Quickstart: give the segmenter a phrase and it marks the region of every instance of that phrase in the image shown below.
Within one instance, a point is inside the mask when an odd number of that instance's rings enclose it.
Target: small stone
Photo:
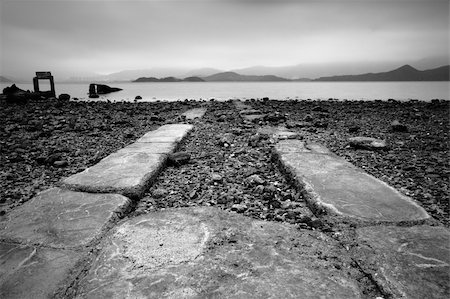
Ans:
[[[264,187],[263,185],[259,185],[255,187],[254,192],[260,194],[262,194],[264,191]]]
[[[368,137],[353,137],[348,139],[349,143],[350,146],[356,149],[377,150],[384,149],[388,148],[387,147],[386,141],[374,138]]]
[[[359,126],[353,126],[348,129],[349,133],[354,133],[359,132],[360,128]]]
[[[402,124],[397,120],[394,120],[391,124],[391,130],[394,132],[408,132],[408,127],[406,125]]]
[[[138,96],[135,97],[135,101],[136,100],[142,99],[142,97],[138,95]]]
[[[154,190],[152,193],[153,198],[158,199],[166,196],[168,192],[164,189],[161,188]]]
[[[219,182],[222,181],[222,176],[218,174],[214,173],[211,175],[211,179],[215,182]]]
[[[232,211],[235,211],[239,213],[243,213],[247,208],[248,207],[244,204],[233,204],[231,208]]]
[[[58,98],[59,98],[60,101],[69,101],[71,97],[69,94],[60,94]]]
[[[186,164],[189,162],[191,157],[189,153],[185,152],[179,152],[175,153],[169,154],[168,159],[168,164],[174,166],[178,166]]]
[[[306,116],[305,114],[304,120],[305,122],[309,122],[313,121],[313,117],[309,114],[307,114]]]
[[[64,160],[60,160],[56,161],[52,164],[56,167],[61,167],[59,168],[66,167],[68,164],[68,162]]]
[[[247,182],[251,185],[262,185],[266,182],[259,176],[260,175],[254,174],[248,177],[247,178]]]

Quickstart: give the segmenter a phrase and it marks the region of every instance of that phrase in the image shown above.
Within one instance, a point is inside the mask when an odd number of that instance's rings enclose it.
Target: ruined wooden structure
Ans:
[[[36,77],[33,78],[33,82],[34,90],[36,93],[45,93],[46,95],[56,97],[54,81],[54,77],[51,74],[51,72],[36,72]],[[50,82],[50,91],[45,91],[41,92],[39,88],[39,80],[49,80]]]

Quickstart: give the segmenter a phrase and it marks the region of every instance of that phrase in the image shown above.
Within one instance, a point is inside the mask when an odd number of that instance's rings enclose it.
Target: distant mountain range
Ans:
[[[12,83],[13,81],[3,76],[0,76],[0,82],[3,83]]]
[[[200,82],[204,81],[209,82],[272,82],[295,81],[449,81],[449,72],[448,59],[441,58],[421,61],[414,61],[415,68],[407,64],[399,68],[391,62],[344,63],[318,64],[303,64],[288,66],[275,67],[257,66],[227,71],[211,68],[188,69],[184,68],[158,68],[135,70],[127,70],[106,75],[96,75],[92,73],[88,73],[67,79],[58,76],[54,79],[59,83],[126,82]],[[1,74],[0,83],[30,83],[33,77],[19,79]],[[427,69],[426,65],[439,66],[444,66],[431,69]],[[371,69],[372,73],[364,73]],[[420,72],[417,68],[426,70]]]
[[[421,71],[416,69],[409,65],[405,65],[397,69],[391,71],[378,73],[369,73],[357,75],[345,75],[325,77],[321,77],[313,81],[449,81],[450,66],[443,66],[438,68],[427,70]]]
[[[151,77],[141,77],[137,79],[132,81],[133,82],[202,82],[206,81],[201,78],[197,77],[187,77],[183,79],[179,79],[174,77],[166,77],[158,79],[159,78]]]
[[[421,71],[416,69],[409,65],[405,65],[389,72],[370,73],[355,75],[344,75],[325,77],[321,77],[313,80],[305,78],[292,80],[272,75],[244,75],[234,72],[222,72],[203,77],[194,76],[181,79],[173,77],[167,77],[159,79],[154,77],[141,77],[131,82],[216,82],[276,82],[299,81],[449,81],[450,66],[444,66],[433,69]]]

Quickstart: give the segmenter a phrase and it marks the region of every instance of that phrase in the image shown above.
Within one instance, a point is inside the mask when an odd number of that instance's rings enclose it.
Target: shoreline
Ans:
[[[449,101],[426,102],[422,101],[352,101],[304,100],[280,101],[267,99],[263,101],[247,101],[253,108],[273,117],[252,124],[253,128],[264,126],[285,126],[298,133],[306,140],[322,143],[338,155],[391,185],[423,206],[433,217],[449,228],[449,190],[448,177],[450,173],[448,152],[449,112]],[[72,101],[68,102],[54,101],[29,102],[25,106],[0,102],[1,148],[1,170],[0,213],[4,214],[13,208],[25,202],[42,190],[58,185],[60,179],[85,169],[115,151],[131,143],[145,133],[164,124],[183,121],[180,116],[185,110],[207,105],[210,111],[204,122],[220,128],[228,123],[237,130],[246,130],[238,118],[229,116],[236,113],[229,101],[213,101],[140,102]],[[382,151],[355,150],[347,147],[349,137],[362,136],[379,138],[387,141],[389,149]],[[390,132],[389,127],[392,120],[398,120],[407,126],[408,132]],[[253,151],[252,145],[246,139],[252,139],[253,133],[245,133],[240,140],[242,151]],[[207,142],[204,135],[194,135],[198,143]],[[165,188],[175,188],[177,182],[168,180]],[[273,163],[261,156],[255,160],[259,163]],[[211,151],[212,157],[198,155],[198,159],[217,159]],[[213,170],[222,166],[217,163],[211,166]],[[219,192],[229,193],[228,187]],[[356,132],[350,133],[350,128],[357,128]],[[228,176],[225,170],[221,177]],[[173,201],[182,200],[174,196]],[[211,134],[219,134],[212,129]],[[219,139],[224,136],[211,136]],[[216,111],[215,105],[222,109]],[[265,176],[264,169],[260,176]],[[218,150],[213,147],[209,151]],[[267,167],[274,168],[274,164]]]

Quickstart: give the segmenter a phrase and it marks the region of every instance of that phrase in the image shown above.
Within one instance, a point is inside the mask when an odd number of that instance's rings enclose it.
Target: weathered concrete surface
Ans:
[[[196,118],[202,118],[205,113],[206,113],[207,109],[205,108],[193,108],[195,109],[190,109],[185,112],[182,114],[185,118],[189,120],[193,120]]]
[[[157,154],[168,154],[174,152],[176,145],[176,142],[136,142],[129,145],[123,148],[115,153],[121,153],[125,154],[134,153]],[[114,154],[112,154],[106,158],[111,158]]]
[[[16,298],[20,299],[27,298],[49,298],[56,290],[59,284],[69,275],[70,271],[81,257],[81,253],[71,250],[53,249],[34,246],[22,245],[5,242],[0,242],[0,298]]]
[[[169,125],[164,125],[157,129],[158,130],[151,131],[147,133],[143,136],[136,141],[138,142],[178,142],[182,140],[189,132],[193,127],[192,125],[188,124],[167,124]],[[167,139],[169,141],[163,141]]]
[[[136,142],[110,155],[102,160],[97,164],[62,181],[69,188],[75,190],[98,193],[117,193],[134,198],[138,198],[142,196],[146,188],[151,181],[155,179],[165,162],[168,154],[174,151],[178,142],[187,135],[193,126],[186,124],[172,124],[163,126],[155,130],[147,133]]]
[[[278,139],[276,140],[289,139],[293,139],[300,138],[299,134],[288,130],[287,128],[281,126],[277,127],[265,126],[266,127],[261,127],[257,129],[258,133],[269,135],[273,138]]]
[[[171,210],[144,215],[124,222],[111,231],[109,236],[101,243],[102,250],[85,277],[81,279],[77,293],[78,298],[290,298],[360,298],[361,294],[355,281],[347,275],[347,270],[337,271],[336,258],[342,254],[342,248],[333,240],[321,233],[312,231],[299,231],[293,226],[271,222],[258,221],[235,214],[212,208],[196,208]]]
[[[56,248],[74,248],[86,245],[99,236],[103,228],[119,214],[126,210],[130,203],[129,198],[116,194],[92,194],[65,190],[58,188],[53,188],[42,192],[26,203],[2,217],[0,221],[0,239],[14,240],[26,244],[39,244]]]
[[[448,230],[442,227],[421,226],[407,227],[383,226],[361,228],[357,230],[358,242],[360,246],[354,248],[354,254],[365,271],[369,273],[389,292],[393,294],[395,298],[450,298],[450,234]]]
[[[333,154],[327,148],[319,144],[313,143],[307,143],[306,141],[296,140],[280,140],[275,146],[276,151],[283,154],[288,153],[306,153],[329,154]]]
[[[332,154],[325,154],[326,150],[320,146],[299,146],[299,152],[293,151],[294,147],[301,144],[296,140],[285,140],[275,147],[275,153],[286,171],[301,185],[306,189],[310,196],[310,202],[333,213],[354,217],[364,220],[377,221],[387,221],[391,222],[419,220],[429,218],[428,214],[408,197],[403,195],[385,183],[357,168],[350,163]]]
[[[118,193],[133,198],[137,198],[141,197],[149,182],[155,179],[166,161],[167,154],[150,154],[139,152],[126,152],[129,150],[123,149],[110,155],[102,160],[97,164],[81,172],[71,176],[63,180],[64,184],[71,189],[88,192],[101,193]]]

